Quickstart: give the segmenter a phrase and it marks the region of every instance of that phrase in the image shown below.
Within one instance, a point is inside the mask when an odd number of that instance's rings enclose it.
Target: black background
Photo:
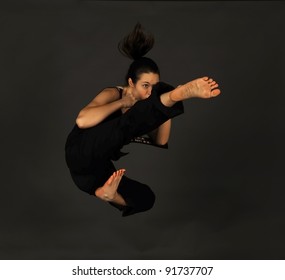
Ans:
[[[158,1],[12,1],[1,5],[0,13],[1,17],[1,132],[0,259],[285,259],[284,234],[284,145],[284,75],[285,3],[280,1],[220,1],[214,2]],[[223,94],[212,100],[193,99],[185,102],[185,114],[173,119],[173,128],[168,151],[138,144],[131,144],[124,148],[131,154],[117,162],[115,166],[126,168],[128,176],[150,185],[157,195],[155,207],[150,211],[125,218],[115,209],[78,190],[72,181],[64,159],[64,146],[66,138],[80,109],[84,106],[104,87],[122,84],[130,61],[117,51],[118,42],[138,21],[157,38],[155,46],[148,55],[157,62],[161,70],[161,80],[176,85],[207,75],[217,79]]]

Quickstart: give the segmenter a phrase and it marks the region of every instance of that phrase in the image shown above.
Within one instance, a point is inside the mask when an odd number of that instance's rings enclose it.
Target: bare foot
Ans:
[[[117,190],[118,187],[123,175],[124,175],[125,171],[125,169],[120,169],[115,172],[114,172],[103,186],[99,188],[95,191],[95,195],[99,198],[106,201],[111,201],[115,200],[117,195],[118,195]]]
[[[187,99],[196,97],[197,98],[209,98],[214,97],[220,94],[221,92],[219,88],[218,90],[218,85],[213,79],[206,77],[202,77],[204,78],[199,78],[185,84],[176,88],[175,90],[171,92],[170,97],[171,101],[181,101]]]

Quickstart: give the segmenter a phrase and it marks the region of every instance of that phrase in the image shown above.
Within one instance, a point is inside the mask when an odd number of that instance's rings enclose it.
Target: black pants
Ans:
[[[134,137],[143,135],[155,129],[169,119],[174,117],[183,113],[183,106],[182,102],[177,102],[173,107],[167,107],[162,104],[160,100],[160,94],[173,90],[173,87],[164,83],[160,82],[153,87],[152,93],[149,98],[138,102],[124,114],[107,119],[103,122],[93,127],[86,129],[79,129],[76,125],[68,136],[65,147],[66,157],[66,161],[70,171],[73,180],[80,189],[92,195],[95,195],[95,190],[103,185],[116,169],[113,164],[112,160],[117,160],[120,156],[120,149],[125,145],[129,144]],[[123,212],[123,216],[129,215],[148,210],[153,206],[155,200],[155,196],[151,189],[146,185],[131,179],[123,175],[117,191],[123,197],[127,204],[126,208],[112,203],[111,204]]]

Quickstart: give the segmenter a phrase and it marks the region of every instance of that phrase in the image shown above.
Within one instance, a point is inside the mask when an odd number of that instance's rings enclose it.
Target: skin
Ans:
[[[154,73],[143,73],[135,84],[133,82],[131,78],[128,79],[129,88],[127,86],[126,91],[130,92],[137,101],[146,99],[147,98],[151,95],[152,88],[155,84],[159,82],[159,75]]]
[[[118,110],[120,110],[124,113],[134,105],[138,101],[143,100],[149,97],[151,93],[153,85],[159,82],[159,75],[154,73],[143,73],[139,78],[135,84],[130,77],[128,80],[128,86],[123,87],[123,92],[121,100],[118,90],[113,88],[106,88],[101,92],[84,108],[80,112],[76,120],[78,126],[83,129],[95,126],[101,122],[107,117],[111,114]],[[160,145],[164,145],[168,142],[170,134],[171,124],[171,119],[163,124],[157,129],[149,133],[149,135],[156,144]]]
[[[103,187],[99,188],[95,191],[95,195],[99,198],[104,201],[116,203],[123,206],[126,206],[126,202],[120,194],[118,194],[117,189],[122,178],[125,172],[125,169],[119,169],[110,176],[110,177],[104,185]]]
[[[127,86],[123,88],[123,94],[121,99],[118,92],[115,88],[108,88],[99,93],[86,107],[81,110],[76,120],[77,125],[82,129],[94,126],[98,124],[115,111],[120,110],[124,113],[136,103],[149,97],[153,86],[159,81],[159,76],[154,73],[143,73],[135,84],[129,77]],[[221,92],[217,84],[212,78],[202,77],[189,82],[180,86],[169,92],[165,93],[160,96],[161,103],[167,107],[172,107],[176,102],[194,98],[201,98],[206,99],[218,96]],[[125,206],[126,203],[122,196],[117,192],[118,187],[122,177],[125,173],[126,169],[120,169],[113,173],[104,185],[95,191],[95,196],[104,201],[111,202]],[[149,134],[157,144],[166,144],[169,138],[171,126],[171,120],[169,120]]]

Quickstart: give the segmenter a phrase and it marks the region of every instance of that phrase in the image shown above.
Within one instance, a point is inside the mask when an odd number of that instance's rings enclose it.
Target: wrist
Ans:
[[[123,99],[119,99],[119,101],[118,99],[119,109],[122,109],[126,107],[124,102]]]

